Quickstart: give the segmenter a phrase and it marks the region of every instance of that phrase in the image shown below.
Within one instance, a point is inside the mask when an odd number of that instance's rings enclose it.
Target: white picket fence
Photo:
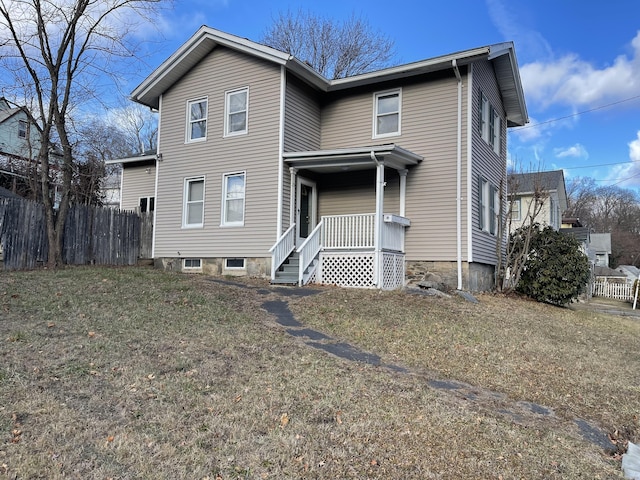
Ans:
[[[595,296],[608,298],[622,300],[633,300],[634,293],[632,290],[632,284],[626,283],[612,283],[599,281],[601,282],[594,282],[592,288],[592,295]]]

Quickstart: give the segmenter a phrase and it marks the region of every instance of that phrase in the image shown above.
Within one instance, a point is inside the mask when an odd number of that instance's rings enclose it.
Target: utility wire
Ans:
[[[623,103],[635,100],[640,99],[640,95],[631,97],[607,104],[571,114],[565,116],[536,123],[513,128],[512,131],[516,132],[520,130],[525,129],[531,128],[551,123],[581,115],[595,111],[607,108]]]
[[[620,162],[610,163],[591,165],[584,166],[570,167],[563,167],[564,170],[579,169],[590,168],[604,166],[618,165],[625,164],[633,163],[636,161],[626,161],[624,162]]]

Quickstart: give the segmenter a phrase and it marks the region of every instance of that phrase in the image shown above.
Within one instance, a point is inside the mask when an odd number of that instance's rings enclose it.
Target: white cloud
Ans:
[[[608,66],[599,68],[573,54],[549,61],[539,61],[527,64],[521,67],[520,71],[525,92],[528,100],[536,103],[539,107],[544,108],[554,104],[564,104],[574,106],[593,106],[634,96],[640,95],[640,30],[631,42],[633,51],[632,56],[620,55]]]
[[[571,147],[563,148],[558,148],[554,149],[554,155],[558,158],[566,158],[566,157],[587,159],[589,156],[587,151],[583,145],[577,143]]]

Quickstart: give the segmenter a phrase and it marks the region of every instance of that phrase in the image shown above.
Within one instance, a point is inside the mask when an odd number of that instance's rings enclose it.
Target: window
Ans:
[[[521,219],[521,199],[514,199],[511,203],[511,220],[514,221],[520,221]]]
[[[201,141],[206,139],[207,121],[207,111],[208,99],[197,99],[199,100],[189,101],[187,105],[187,115],[188,119],[187,124],[187,142]]]
[[[139,212],[142,213],[153,212],[155,208],[155,197],[141,197],[139,200]]]
[[[245,259],[243,258],[227,258],[225,262],[225,269],[232,269],[230,270],[237,269],[245,269]]]
[[[28,130],[29,130],[29,126],[28,122],[21,120],[19,120],[18,125],[18,137],[21,138],[27,138]]]
[[[201,259],[191,258],[187,258],[183,259],[183,269],[188,270],[197,270],[201,269]]]
[[[401,123],[400,119],[401,107],[401,90],[377,93],[374,95],[374,138],[397,135],[399,136]]]
[[[204,177],[199,177],[197,178],[185,179],[184,199],[183,220],[183,227],[190,228],[199,227],[203,227],[204,209]]]
[[[478,185],[478,196],[479,218],[479,228],[482,230],[492,234],[497,235],[500,210],[499,206],[500,202],[498,189],[483,178],[479,176]]]
[[[556,229],[558,228],[558,209],[557,204],[554,198],[550,198],[550,225]]]
[[[248,88],[242,88],[244,89],[234,91],[226,92],[225,97],[225,136],[230,136],[242,134],[246,134],[248,130],[247,124],[248,114]]]
[[[225,174],[223,178],[223,202],[222,225],[227,226],[244,226],[245,187],[245,172],[237,173]]]
[[[481,92],[479,102],[479,127],[478,131],[481,136],[493,149],[496,154],[500,155],[501,147],[501,118],[498,112],[490,104],[486,97]]]

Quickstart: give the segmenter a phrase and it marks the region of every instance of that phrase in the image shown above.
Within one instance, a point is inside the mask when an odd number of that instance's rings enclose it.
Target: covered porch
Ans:
[[[404,285],[404,241],[406,228],[410,226],[410,220],[405,215],[406,181],[409,168],[422,161],[422,157],[393,144],[358,148],[284,153],[284,161],[290,171],[290,225],[270,250],[272,257],[271,280],[275,283],[294,283],[301,285],[312,282],[354,287],[392,289]],[[342,213],[343,208],[339,203],[349,204],[351,210],[362,205],[362,194],[352,185],[361,181],[375,183],[375,198],[374,211]],[[385,208],[385,168],[393,182],[394,200],[391,210]],[[323,195],[323,210],[331,213],[319,215],[319,190]],[[329,208],[328,189],[333,192],[333,207]],[[324,178],[326,183],[317,183],[314,179]],[[331,179],[330,189],[326,180]]]

